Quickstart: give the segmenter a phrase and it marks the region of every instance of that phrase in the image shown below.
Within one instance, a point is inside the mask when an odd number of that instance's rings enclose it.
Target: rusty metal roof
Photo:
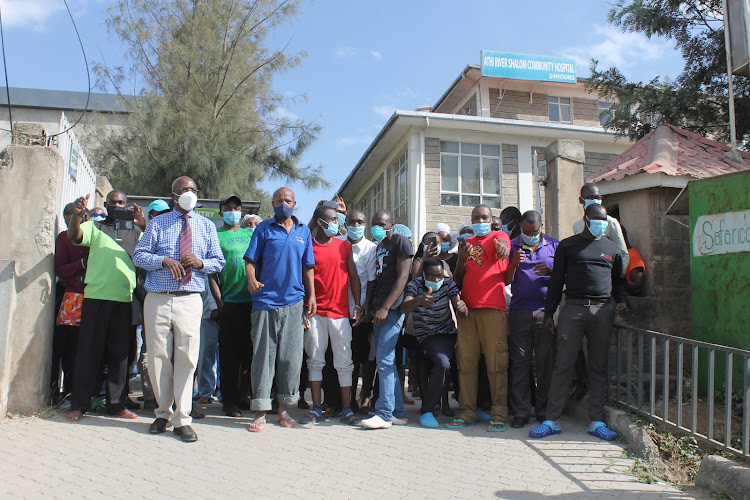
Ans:
[[[662,173],[673,176],[687,176],[698,179],[711,177],[750,169],[750,153],[740,152],[744,162],[738,163],[726,156],[732,148],[718,142],[669,124],[665,124],[658,127],[640,140],[596,173],[585,180],[592,183],[616,180],[643,172],[648,173]]]

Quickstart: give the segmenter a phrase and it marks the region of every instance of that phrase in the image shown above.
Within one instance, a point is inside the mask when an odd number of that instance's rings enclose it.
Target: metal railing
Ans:
[[[65,205],[80,197],[91,193],[88,208],[94,208],[96,188],[96,175],[87,158],[80,143],[72,129],[56,137],[57,150],[64,160],[64,174],[61,201],[58,214],[58,218],[61,230],[66,228],[62,214]],[[60,132],[67,130],[71,126],[63,112],[60,121]]]
[[[672,429],[688,434],[703,442],[750,459],[750,351],[677,337],[657,332],[621,326],[617,326],[609,367],[611,385],[609,395],[610,399],[641,415]],[[733,402],[735,381],[739,387],[737,403]],[[732,431],[741,427],[741,435]]]

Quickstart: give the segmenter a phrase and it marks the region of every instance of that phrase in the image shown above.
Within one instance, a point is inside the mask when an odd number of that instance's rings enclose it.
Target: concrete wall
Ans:
[[[665,216],[666,210],[680,191],[675,188],[649,188],[630,192],[605,195],[603,205],[610,211],[618,207],[621,224],[626,228],[631,246],[637,249],[644,259],[646,271],[645,297],[629,297],[631,313],[627,323],[633,326],[657,331],[681,337],[690,337],[691,312],[689,306],[691,299],[689,271],[689,230],[675,220],[687,225],[687,217]]]
[[[547,179],[545,203],[545,232],[554,238],[561,240],[573,234],[573,225],[576,220],[581,217],[581,207],[577,202],[583,182],[583,166],[585,162],[584,146],[582,141],[572,140],[557,140],[545,148],[545,157],[547,168]]]
[[[54,313],[54,256],[55,214],[59,201],[57,197],[61,191],[63,167],[61,157],[51,148],[12,146],[5,149],[0,166],[0,247],[0,350],[0,419],[8,412],[26,414],[36,413],[40,410],[48,385]]]

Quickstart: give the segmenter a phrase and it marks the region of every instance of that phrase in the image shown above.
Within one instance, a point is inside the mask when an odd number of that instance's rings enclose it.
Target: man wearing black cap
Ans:
[[[240,409],[250,409],[248,397],[252,347],[250,337],[252,305],[252,295],[247,289],[244,256],[250,244],[252,232],[240,227],[242,216],[242,203],[239,197],[233,194],[224,197],[220,202],[220,213],[224,222],[223,227],[218,229],[219,241],[226,263],[220,274],[211,275],[211,288],[219,310],[219,366],[220,386],[224,410],[228,417],[241,417]]]

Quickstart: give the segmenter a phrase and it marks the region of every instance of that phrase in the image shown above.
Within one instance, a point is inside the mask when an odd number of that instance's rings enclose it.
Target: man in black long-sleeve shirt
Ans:
[[[602,236],[608,223],[606,210],[600,205],[593,204],[586,208],[584,217],[585,227],[582,233],[562,240],[556,251],[551,279],[546,299],[544,328],[551,335],[557,334],[557,355],[548,399],[546,420],[529,432],[531,437],[541,438],[561,432],[558,420],[564,408],[575,370],[574,365],[584,337],[588,339],[590,388],[589,411],[590,420],[589,433],[606,440],[614,440],[618,435],[604,424],[604,405],[607,382],[607,359],[615,311],[623,317],[627,314],[626,283],[622,258],[619,248],[616,244]],[[564,284],[566,297],[565,305],[560,312],[556,333],[553,316],[561,300]],[[615,298],[616,306],[612,306],[611,296]]]

